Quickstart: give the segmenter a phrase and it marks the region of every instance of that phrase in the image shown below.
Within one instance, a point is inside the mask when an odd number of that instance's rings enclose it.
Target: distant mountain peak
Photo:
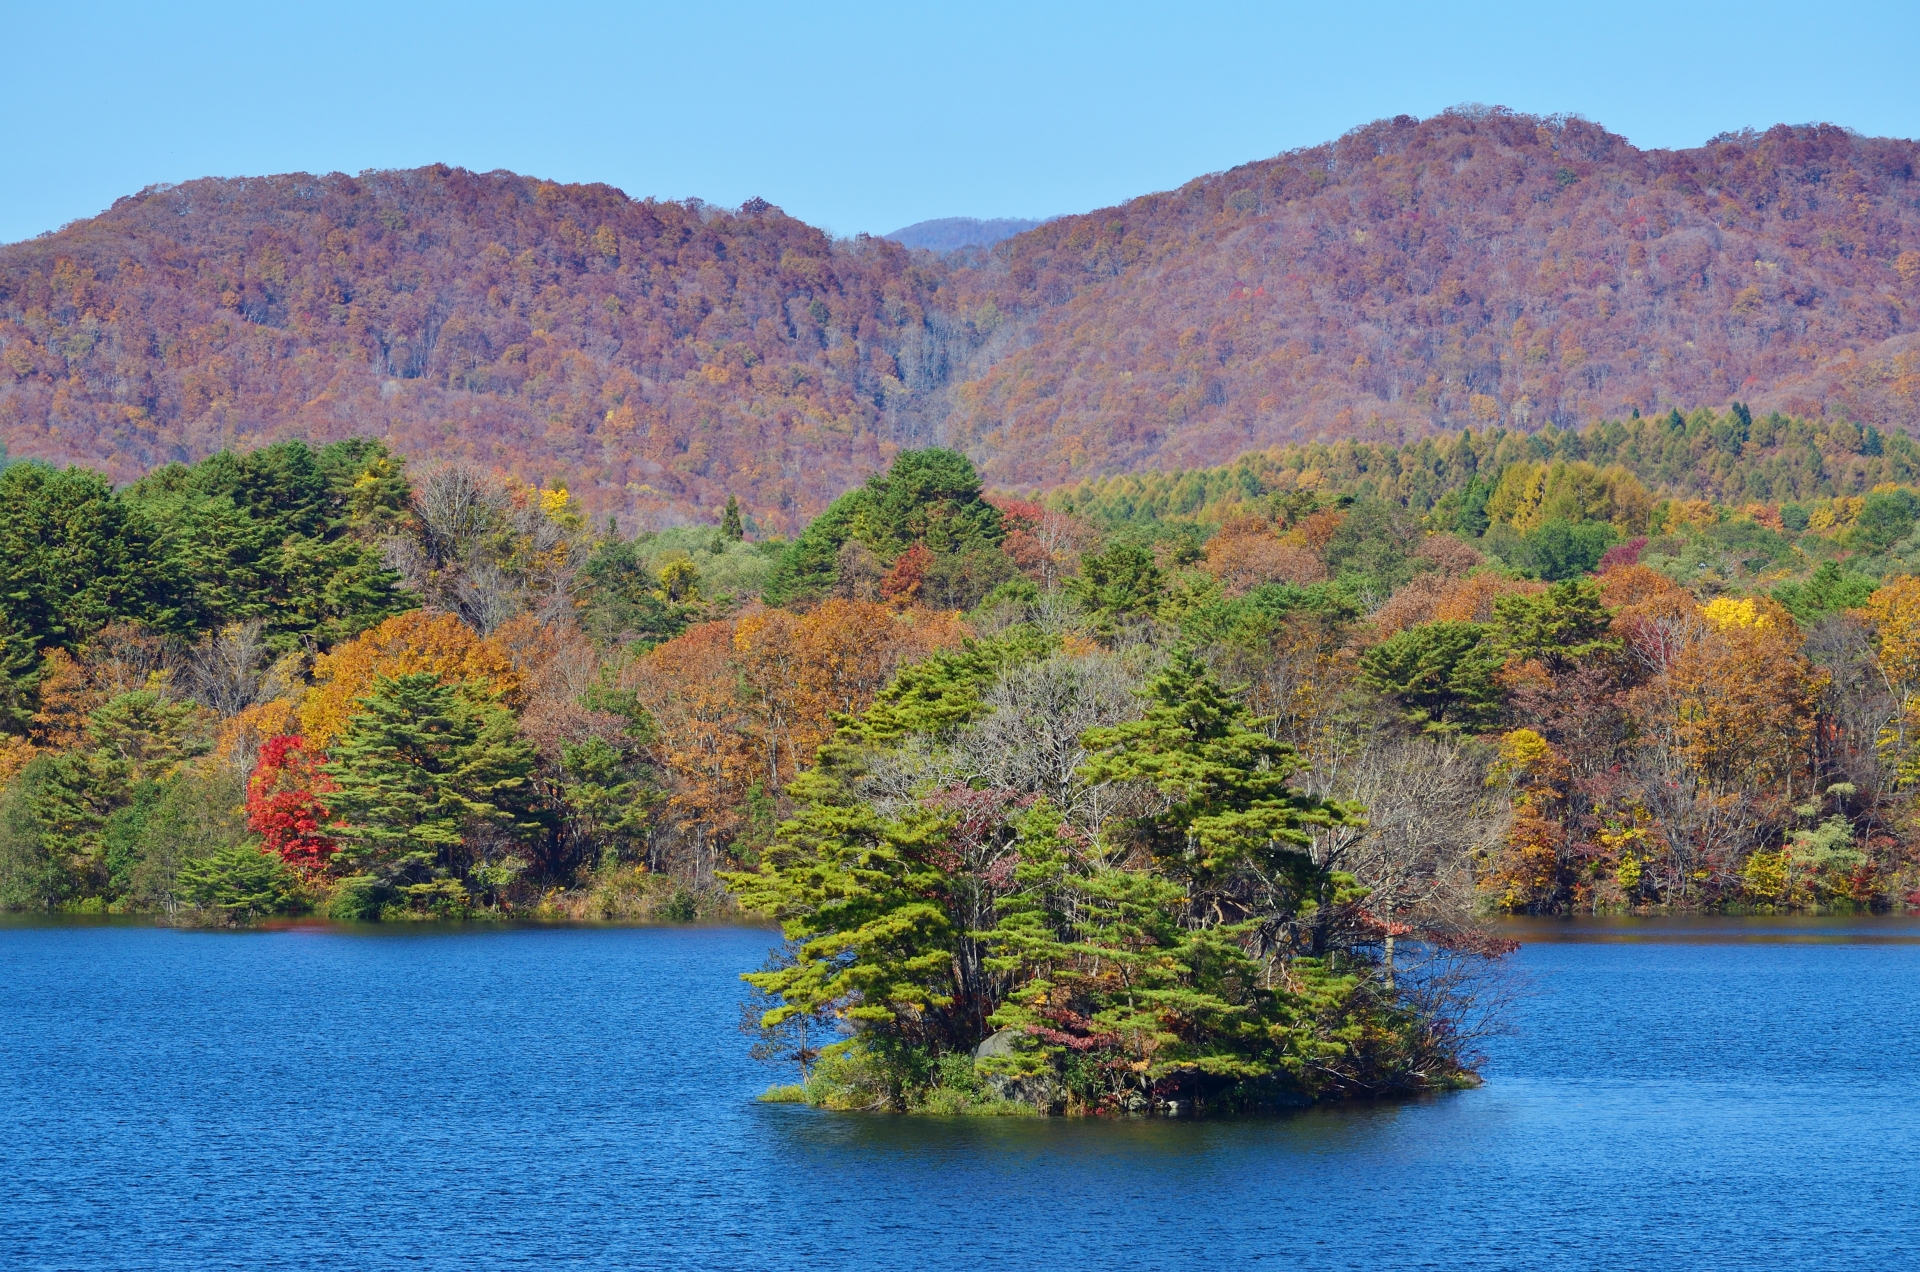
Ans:
[[[1045,224],[1048,219],[948,217],[922,221],[886,234],[884,238],[912,249],[922,249],[943,253],[974,246],[988,246]]]

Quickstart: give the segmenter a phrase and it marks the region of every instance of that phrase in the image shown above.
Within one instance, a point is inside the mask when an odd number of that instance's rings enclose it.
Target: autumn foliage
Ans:
[[[967,631],[953,613],[913,609],[902,611],[872,602],[831,597],[805,614],[770,608],[752,610],[737,618],[704,624],[654,649],[622,672],[622,678],[648,712],[656,731],[655,750],[674,780],[672,802],[680,817],[726,836],[740,828],[753,788],[771,800],[833,732],[837,720],[862,712],[901,666],[958,644]]]
[[[301,731],[310,746],[323,748],[338,735],[377,677],[429,671],[446,683],[465,682],[480,685],[490,694],[506,699],[516,695],[523,680],[504,641],[483,638],[451,614],[414,611],[395,617],[316,660],[313,686],[300,709]]]
[[[259,837],[264,850],[278,854],[289,865],[309,876],[326,871],[338,844],[323,831],[331,818],[323,802],[333,785],[299,735],[280,735],[267,740],[247,784],[247,825]]]
[[[1913,313],[1920,291],[1920,208],[1914,203],[1916,142],[1862,138],[1830,124],[1730,134],[1691,150],[1643,151],[1589,121],[1474,109],[1377,121],[1331,142],[1244,165],[1112,208],[1058,219],[1000,244],[954,282],[976,312],[987,306],[1025,338],[955,394],[960,434],[992,482],[1046,484],[1104,472],[1218,463],[1237,451],[1302,440],[1407,440],[1437,428],[1504,426],[1524,431],[1737,396],[1762,406],[1911,430],[1920,425],[1920,352]]]
[[[884,460],[895,439],[893,405],[926,382],[927,312],[939,280],[898,245],[878,239],[839,243],[756,199],[738,210],[628,198],[613,188],[436,167],[397,172],[198,181],[147,190],[60,234],[0,249],[0,439],[14,455],[101,465],[123,482],[163,461],[290,436],[332,440],[385,420],[393,446],[416,460],[457,458],[567,479],[592,508],[707,510],[737,490],[760,521],[790,528]]]
[[[943,260],[867,236],[838,242],[755,198],[737,209],[629,198],[613,188],[453,169],[198,180],[132,194],[98,217],[0,251],[0,439],[14,455],[95,464],[121,482],[160,462],[283,437],[341,438],[379,419],[393,448],[417,461],[462,457],[538,479],[564,478],[593,514],[709,515],[735,494],[758,524],[796,532],[838,494],[940,425],[996,485],[1025,487],[1148,468],[1223,462],[1246,449],[1317,439],[1406,440],[1445,427],[1536,429],[1728,398],[1899,430],[1920,425],[1920,249],[1913,141],[1865,138],[1825,124],[1728,135],[1687,151],[1645,151],[1587,121],[1474,109],[1377,121],[1328,143],[1253,162]]]

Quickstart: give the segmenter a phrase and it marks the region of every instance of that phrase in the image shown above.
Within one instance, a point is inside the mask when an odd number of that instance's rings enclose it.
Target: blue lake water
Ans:
[[[134,925],[0,926],[0,1268],[1199,1268],[1899,1268],[1920,1266],[1920,930],[1914,921],[1670,921],[1528,926],[1518,963],[1531,982],[1512,1035],[1494,1045],[1485,1088],[1408,1104],[1324,1109],[1287,1117],[1214,1122],[974,1121],[831,1114],[752,1102],[770,1076],[743,1054],[734,973],[764,957],[770,934],[740,929],[582,929],[190,933]]]

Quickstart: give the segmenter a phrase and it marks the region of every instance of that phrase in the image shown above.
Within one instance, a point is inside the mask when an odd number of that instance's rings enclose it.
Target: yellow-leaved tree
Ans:
[[[1920,778],[1920,578],[1902,576],[1892,579],[1872,594],[1862,613],[1872,631],[1878,669],[1898,708],[1877,741],[1883,758],[1891,765],[1897,782],[1905,786]]]
[[[479,685],[504,702],[514,706],[523,682],[510,650],[499,639],[483,638],[451,614],[414,611],[391,618],[315,661],[314,682],[299,710],[300,725],[309,752],[321,751],[344,731],[358,700],[368,695],[377,676],[393,677],[414,673],[432,673],[444,683],[464,682]]]

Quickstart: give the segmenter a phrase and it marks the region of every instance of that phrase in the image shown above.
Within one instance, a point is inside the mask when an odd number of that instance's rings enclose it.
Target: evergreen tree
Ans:
[[[1346,807],[1301,794],[1288,784],[1300,761],[1291,745],[1268,737],[1245,706],[1224,689],[1190,648],[1179,646],[1144,691],[1148,707],[1142,719],[1088,732],[1084,742],[1094,753],[1081,771],[1088,781],[1149,783],[1163,798],[1163,807],[1131,824],[1130,831],[1148,847],[1160,869],[1198,891],[1217,888],[1242,869],[1253,868],[1298,899],[1313,899],[1325,891],[1322,874],[1306,853],[1312,839],[1304,827],[1345,821],[1352,815]]]
[[[544,823],[534,810],[534,751],[517,733],[513,714],[469,684],[444,684],[431,672],[375,677],[372,689],[333,746],[325,770],[336,786],[327,803],[338,820],[328,831],[340,842],[342,864],[386,887],[400,887],[418,896],[443,893],[465,864],[462,849],[468,834],[487,827],[519,839],[538,833]]]
[[[89,715],[82,744],[49,756],[44,776],[36,784],[34,803],[48,855],[64,869],[79,894],[115,900],[128,884],[146,806],[158,800],[161,785],[171,780],[186,761],[209,750],[197,706],[176,700],[160,689],[145,689],[117,695]]]
[[[1508,545],[1499,549],[1505,560],[1528,575],[1550,582],[1574,579],[1595,569],[1608,548],[1616,542],[1618,537],[1612,526],[1603,522],[1570,522],[1554,518],[1522,538],[1506,540]]]
[[[1109,623],[1122,618],[1153,615],[1164,598],[1163,578],[1148,549],[1129,543],[1118,543],[1101,553],[1082,557],[1080,576],[1067,582],[1067,593],[1098,621]]]
[[[187,588],[161,548],[160,536],[147,516],[114,493],[100,474],[77,468],[61,470],[25,462],[0,471],[0,626],[13,646],[31,645],[36,653],[51,647],[73,647],[115,619],[133,619],[170,632],[181,628]]]
[[[842,547],[857,541],[884,564],[890,564],[917,543],[923,543],[936,558],[932,573],[940,575],[945,592],[964,592],[976,599],[1007,575],[995,563],[1006,533],[1000,511],[982,498],[980,480],[970,460],[956,452],[934,448],[900,453],[887,473],[873,475],[863,486],[840,497],[789,546],[769,578],[762,596],[771,605],[823,597],[837,584]]]
[[[1029,625],[1019,625],[991,639],[967,642],[961,649],[936,653],[924,660],[901,669],[862,716],[845,727],[845,735],[874,745],[895,742],[912,734],[937,737],[974,719],[983,709],[983,695],[996,679],[1013,667],[1045,656],[1058,647],[1058,639]]]
[[[176,574],[192,583],[186,621],[199,630],[251,619],[263,619],[270,645],[285,651],[309,637],[324,645],[346,639],[411,605],[383,558],[376,539],[399,528],[406,519],[410,492],[402,466],[378,443],[362,439],[330,445],[317,453],[300,440],[274,444],[243,455],[222,451],[195,465],[170,465],[144,477],[127,491],[128,501],[165,529],[165,551]]]
[[[583,628],[603,648],[637,641],[648,647],[682,633],[700,610],[661,598],[660,580],[652,573],[634,541],[611,539],[598,543],[576,579],[574,593],[581,606],[580,615]]]
[[[1056,811],[1042,802],[1021,819],[1015,889],[1000,901],[998,920],[987,939],[995,953],[989,966],[1018,982],[990,1021],[995,1027],[1019,1029],[1027,1037],[1008,1059],[993,1067],[1022,1078],[1066,1071],[1082,1056],[1105,1061],[1093,1085],[1141,1091],[1172,1074],[1187,1072],[1242,1079],[1263,1077],[1274,1071],[1263,1009],[1274,995],[1263,993],[1261,970],[1244,952],[1251,925],[1189,923],[1186,889],[1158,872],[1117,868],[1077,853]]]
[[[744,540],[745,532],[740,504],[736,496],[730,494],[723,512],[720,529],[723,538],[736,542]]]
[[[817,766],[796,779],[789,791],[801,809],[780,828],[757,870],[722,875],[743,909],[776,918],[793,947],[791,957],[774,970],[750,973],[743,979],[781,1001],[762,1018],[770,1029],[797,1015],[836,1014],[874,1029],[878,1044],[939,1039],[943,1011],[953,1003],[953,950],[958,935],[943,903],[948,881],[936,858],[944,841],[945,820],[918,808],[889,819],[852,793],[851,782],[860,772],[856,755],[845,745],[831,744],[821,751]]]
[[[1495,677],[1505,662],[1484,624],[1459,621],[1435,621],[1403,630],[1370,649],[1361,659],[1361,678],[1368,686],[1399,699],[1410,720],[1433,732],[1455,732],[1490,727],[1498,717],[1501,698]]]
[[[1875,579],[1845,568],[1837,562],[1828,561],[1820,564],[1804,582],[1779,584],[1771,593],[1772,598],[1786,607],[1802,625],[1809,625],[1825,615],[1862,607],[1866,604],[1878,585]]]
[[[243,923],[296,908],[299,889],[298,877],[277,854],[265,852],[255,844],[242,842],[219,847],[207,856],[191,859],[179,867],[176,887],[181,898],[194,907],[218,913],[228,923]]]
[[[631,758],[602,738],[594,737],[583,743],[562,746],[563,802],[594,851],[608,853],[617,860],[630,855],[645,838],[651,823],[650,814],[664,797],[643,770]]]
[[[1620,643],[1609,638],[1612,616],[1603,604],[1596,581],[1582,578],[1560,581],[1543,593],[1505,595],[1494,600],[1493,640],[1501,652],[1519,659],[1540,659],[1557,670],[1599,654],[1619,651]]]

